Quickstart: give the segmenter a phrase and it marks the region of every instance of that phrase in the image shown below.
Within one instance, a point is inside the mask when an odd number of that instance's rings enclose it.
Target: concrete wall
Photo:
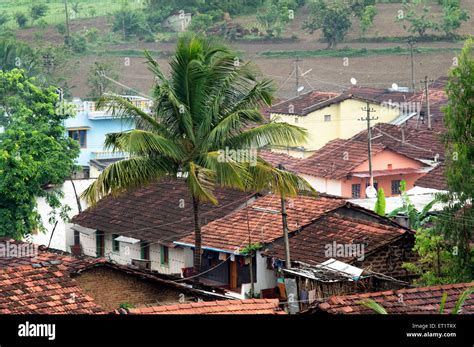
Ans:
[[[56,219],[58,220],[58,224],[55,230],[52,238],[50,247],[65,251],[69,251],[68,245],[73,244],[72,234],[68,231],[70,228],[70,224],[61,219],[58,213],[56,213]],[[44,198],[38,198],[37,201],[38,207],[37,207],[42,219],[43,225],[46,229],[46,233],[39,233],[33,236],[32,242],[42,245],[48,245],[54,225],[48,222],[52,210],[46,202]],[[64,199],[61,199],[61,203],[70,207],[71,209],[68,213],[69,218],[71,218],[78,213],[78,209],[72,183],[69,180],[64,182],[61,188],[64,195]],[[78,196],[95,180],[89,179],[74,180],[74,182]],[[87,203],[83,200],[81,200],[82,209],[87,208]]]
[[[92,152],[101,152],[105,151],[104,144],[106,134],[116,132],[126,131],[134,128],[134,126],[123,120],[115,118],[90,120],[87,112],[80,112],[73,118],[68,119],[64,122],[67,129],[74,128],[82,128],[87,127],[91,128],[86,131],[86,148],[81,148],[80,156],[77,160],[77,164],[83,166],[89,166],[89,160],[90,162]]]
[[[338,196],[341,196],[342,190],[341,181],[337,180],[333,180],[325,178],[313,176],[302,174],[301,177],[307,180],[308,183],[315,189],[320,192]]]
[[[169,265],[161,265],[161,246],[158,244],[150,244],[150,252],[151,270],[157,271],[164,274],[181,274],[182,268],[192,266],[192,250],[189,256],[188,251],[180,247],[169,248]],[[133,244],[124,242],[119,242],[119,252],[113,251],[112,244],[112,234],[105,234],[105,258],[112,260],[123,265],[128,265],[132,263],[132,259],[141,259],[141,247],[140,243]],[[96,234],[88,235],[84,233],[80,233],[80,241],[84,254],[95,257],[97,256],[96,241]],[[191,257],[191,263],[189,260]]]
[[[306,151],[313,151],[322,147],[328,142],[338,138],[347,139],[366,129],[366,122],[357,120],[367,115],[361,109],[366,106],[366,102],[353,99],[348,99],[338,104],[334,104],[301,117],[293,115],[271,114],[271,120],[275,119],[278,122],[285,122],[302,127],[308,130],[309,137],[307,143],[303,145]],[[370,105],[376,112],[371,114],[380,117],[371,124],[383,123],[387,123],[398,117],[400,112],[397,108],[387,108],[379,104],[371,103]],[[290,155],[296,154],[295,157],[308,157],[296,151],[291,151]],[[331,115],[331,121],[325,122],[325,115]]]

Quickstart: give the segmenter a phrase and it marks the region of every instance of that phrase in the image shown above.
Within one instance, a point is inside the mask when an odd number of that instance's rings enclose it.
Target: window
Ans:
[[[392,170],[392,164],[388,164],[387,166],[388,170]]]
[[[112,248],[113,252],[120,252],[120,242],[115,240],[115,239],[120,236],[116,234],[112,234]]]
[[[360,194],[361,186],[360,184],[352,184],[352,198],[360,198]]]
[[[69,137],[79,142],[81,148],[86,148],[87,146],[87,140],[86,131],[88,130],[81,130],[77,129],[79,130],[70,130],[68,131]]]
[[[331,120],[331,115],[324,115],[324,121],[326,122],[330,122]]]
[[[295,117],[295,123],[298,124],[299,120],[299,118],[297,117]]]
[[[160,251],[161,259],[161,265],[169,266],[169,248],[166,246],[161,245],[161,253]]]
[[[140,243],[141,255],[141,259],[144,260],[150,260],[150,245],[149,243],[145,241],[141,241]]]
[[[399,180],[392,180],[391,185],[391,191],[392,195],[396,195],[400,194],[400,185],[401,181]]]

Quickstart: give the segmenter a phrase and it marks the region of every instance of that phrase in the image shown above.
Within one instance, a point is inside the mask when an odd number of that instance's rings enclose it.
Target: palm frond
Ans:
[[[439,313],[442,314],[444,313],[445,304],[446,302],[448,293],[447,292],[443,292],[442,299],[441,298]]]
[[[167,157],[176,161],[180,161],[184,159],[185,155],[184,151],[174,142],[162,136],[147,131],[135,129],[127,132],[117,133],[111,133],[106,135],[105,146],[108,149],[118,150],[127,152],[133,155],[143,156],[156,155],[161,155]]]
[[[268,123],[245,131],[235,136],[228,140],[229,145],[231,145],[237,148],[242,147],[255,147],[260,148],[268,145],[297,146],[305,143],[307,136],[307,130],[296,126],[285,123]]]
[[[155,131],[156,132],[163,135],[170,136],[166,128],[150,115],[143,111],[128,100],[122,96],[114,94],[104,94],[99,100],[97,104],[97,109],[106,109],[111,112],[112,116],[123,119],[131,124],[138,122],[137,127]]]
[[[189,168],[187,181],[193,197],[197,199],[202,202],[208,201],[216,205],[219,203],[213,193],[213,189],[215,184],[215,173],[213,171],[198,165],[193,162],[189,162]]]
[[[164,158],[154,157],[145,158],[139,157],[134,157],[116,162],[108,166],[99,176],[80,196],[90,205],[93,206],[101,199],[111,194],[117,195],[131,189],[143,186],[151,182],[156,181],[170,173],[174,172],[173,168],[169,161]]]
[[[451,310],[451,314],[460,314],[464,303],[470,296],[474,291],[474,287],[469,287],[471,288],[466,289],[459,297],[452,311]]]
[[[203,166],[216,173],[216,184],[222,187],[243,190],[246,188],[250,179],[250,175],[247,168],[249,163],[244,163],[233,160],[229,160],[228,158],[223,158],[223,152],[210,152],[203,156]]]
[[[256,165],[249,166],[249,171],[251,178],[249,189],[259,191],[269,189],[275,193],[285,197],[289,197],[298,195],[300,191],[307,191],[315,194],[316,192],[312,186],[303,178],[293,173],[275,168],[271,165],[260,158],[259,158]]]
[[[367,299],[359,303],[360,304],[372,310],[376,313],[380,314],[384,314],[384,315],[388,314],[384,307],[372,299]]]

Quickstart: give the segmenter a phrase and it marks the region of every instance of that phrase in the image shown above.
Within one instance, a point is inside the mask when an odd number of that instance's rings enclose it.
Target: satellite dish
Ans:
[[[297,91],[300,92],[304,90],[305,88],[306,87],[302,86],[298,88]]]
[[[351,78],[350,81],[352,85],[356,85],[357,84],[357,80],[355,78]]]
[[[400,88],[399,87],[397,83],[393,83],[392,85],[392,89],[396,91]]]
[[[369,198],[375,198],[377,195],[377,190],[372,186],[368,186],[366,189],[366,197]]]

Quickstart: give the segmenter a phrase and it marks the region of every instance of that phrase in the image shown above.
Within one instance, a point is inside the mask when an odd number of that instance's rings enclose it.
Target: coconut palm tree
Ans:
[[[283,196],[294,196],[302,186],[309,186],[304,180],[288,172],[274,168],[257,156],[252,160],[243,160],[224,155],[226,149],[244,151],[256,154],[255,149],[270,145],[294,146],[303,143],[307,133],[301,128],[284,123],[266,122],[259,110],[262,106],[271,104],[274,87],[270,80],[261,78],[250,63],[244,63],[227,48],[210,39],[199,36],[184,36],[179,39],[176,51],[170,61],[171,70],[168,79],[154,58],[146,51],[147,63],[157,82],[153,90],[153,110],[149,115],[118,95],[105,95],[99,102],[99,107],[108,107],[114,115],[132,119],[136,124],[136,130],[106,135],[106,146],[115,150],[130,153],[130,158],[115,163],[106,168],[97,180],[82,194],[91,205],[109,194],[119,194],[129,189],[147,184],[165,177],[176,177],[178,173],[185,177],[193,202],[195,244],[194,261],[194,272],[199,273],[201,266],[201,227],[199,217],[200,205],[205,202],[219,204],[214,194],[215,186],[250,191],[269,187]]]

